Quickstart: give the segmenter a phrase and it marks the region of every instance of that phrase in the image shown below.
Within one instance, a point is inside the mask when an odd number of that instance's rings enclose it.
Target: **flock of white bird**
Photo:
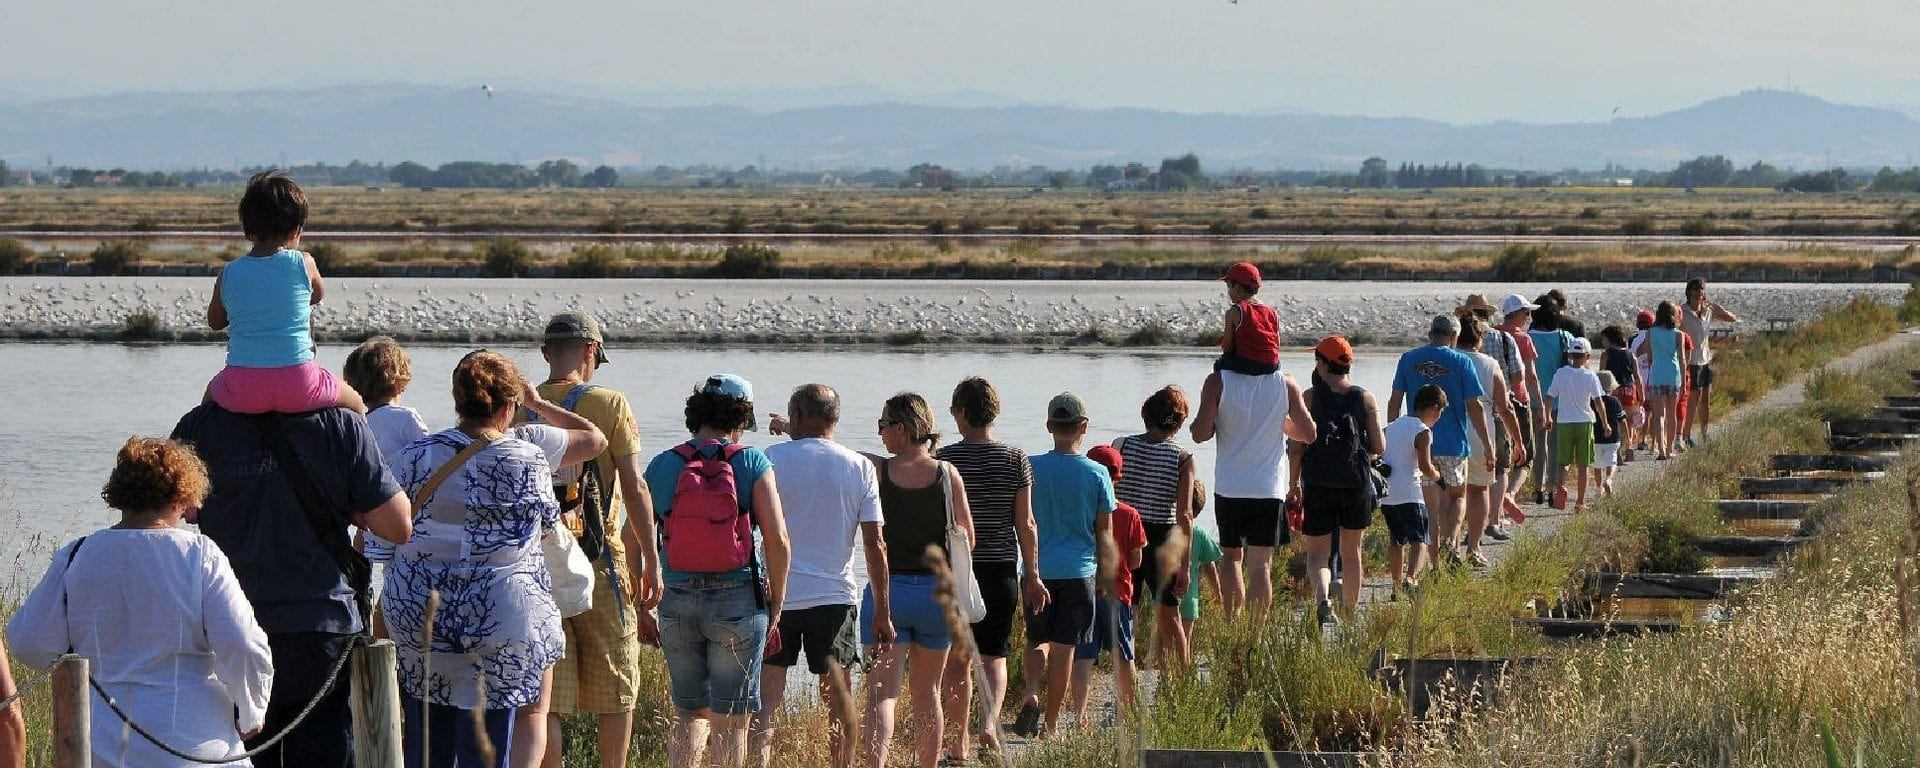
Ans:
[[[1176,343],[1188,343],[1218,326],[1226,301],[1211,283],[931,283],[655,281],[409,280],[332,280],[328,301],[314,310],[316,328],[344,333],[444,334],[471,331],[494,337],[536,337],[551,314],[573,308],[595,313],[614,336],[772,339],[820,334],[880,337],[911,333],[934,339],[982,340],[1082,333],[1092,328],[1117,338],[1149,325],[1164,326]],[[173,329],[201,328],[214,280],[186,278],[11,278],[0,281],[0,324],[33,330],[82,332],[121,326],[129,315],[151,312]],[[1310,295],[1276,282],[1265,297],[1279,309],[1285,335],[1296,340],[1343,332],[1374,343],[1416,340],[1432,314],[1450,311],[1465,297],[1461,285],[1433,284],[1430,291],[1403,285],[1382,293],[1364,283],[1330,293],[1319,283]],[[1715,298],[1749,319],[1802,318],[1863,292],[1897,296],[1902,289],[1892,286],[1777,285],[1717,290]],[[1595,332],[1606,323],[1629,323],[1635,310],[1678,295],[1675,285],[1572,286],[1577,315]]]

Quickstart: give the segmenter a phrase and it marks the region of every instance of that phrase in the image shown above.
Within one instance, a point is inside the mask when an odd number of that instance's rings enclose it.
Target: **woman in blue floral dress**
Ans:
[[[549,668],[564,654],[564,637],[540,540],[560,520],[551,468],[580,462],[604,449],[606,439],[586,420],[539,399],[509,361],[497,354],[480,350],[463,358],[452,376],[458,427],[426,436],[395,456],[390,466],[415,502],[413,539],[395,549],[382,597],[387,626],[396,645],[405,720],[405,757],[407,768],[490,766],[522,765],[542,754],[545,737],[543,703],[550,688]],[[433,489],[423,486],[477,441],[485,441]],[[508,429],[523,402],[548,423]],[[436,592],[440,600],[429,617],[429,599]],[[421,630],[431,620],[430,646]]]

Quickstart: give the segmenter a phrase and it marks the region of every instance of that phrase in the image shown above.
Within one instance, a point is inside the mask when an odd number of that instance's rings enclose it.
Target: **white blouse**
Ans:
[[[217,758],[245,751],[239,733],[262,727],[274,672],[267,636],[260,628],[225,555],[210,538],[184,529],[100,530],[55,552],[51,566],[6,626],[7,639],[15,656],[34,668],[49,669],[69,649],[90,661],[92,675],[132,720],[170,744],[200,757]],[[125,727],[95,694],[91,732],[94,766],[182,767],[195,764],[165,754]]]

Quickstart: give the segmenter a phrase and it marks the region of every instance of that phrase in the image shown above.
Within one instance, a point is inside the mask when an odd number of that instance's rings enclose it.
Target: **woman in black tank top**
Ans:
[[[943,722],[941,683],[953,637],[943,608],[935,598],[935,580],[926,561],[929,550],[946,553],[947,510],[950,498],[955,523],[974,538],[962,480],[950,464],[935,459],[931,452],[938,440],[930,407],[918,394],[903,393],[888,399],[878,423],[878,433],[891,457],[872,456],[879,474],[884,539],[888,551],[889,577],[883,595],[878,585],[870,585],[863,614],[871,617],[862,638],[873,664],[866,678],[867,699],[862,746],[868,765],[885,765],[894,730],[895,706],[905,681],[916,712],[924,719],[916,737],[919,765],[938,763]]]

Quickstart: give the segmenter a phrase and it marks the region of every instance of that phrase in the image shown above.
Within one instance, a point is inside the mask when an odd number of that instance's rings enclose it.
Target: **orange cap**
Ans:
[[[1344,337],[1337,335],[1325,337],[1312,349],[1316,354],[1332,362],[1342,365],[1351,365],[1353,361],[1353,350],[1349,342]]]
[[[1250,262],[1238,262],[1231,266],[1221,280],[1235,282],[1252,289],[1259,289],[1262,279],[1261,274],[1257,266]]]

